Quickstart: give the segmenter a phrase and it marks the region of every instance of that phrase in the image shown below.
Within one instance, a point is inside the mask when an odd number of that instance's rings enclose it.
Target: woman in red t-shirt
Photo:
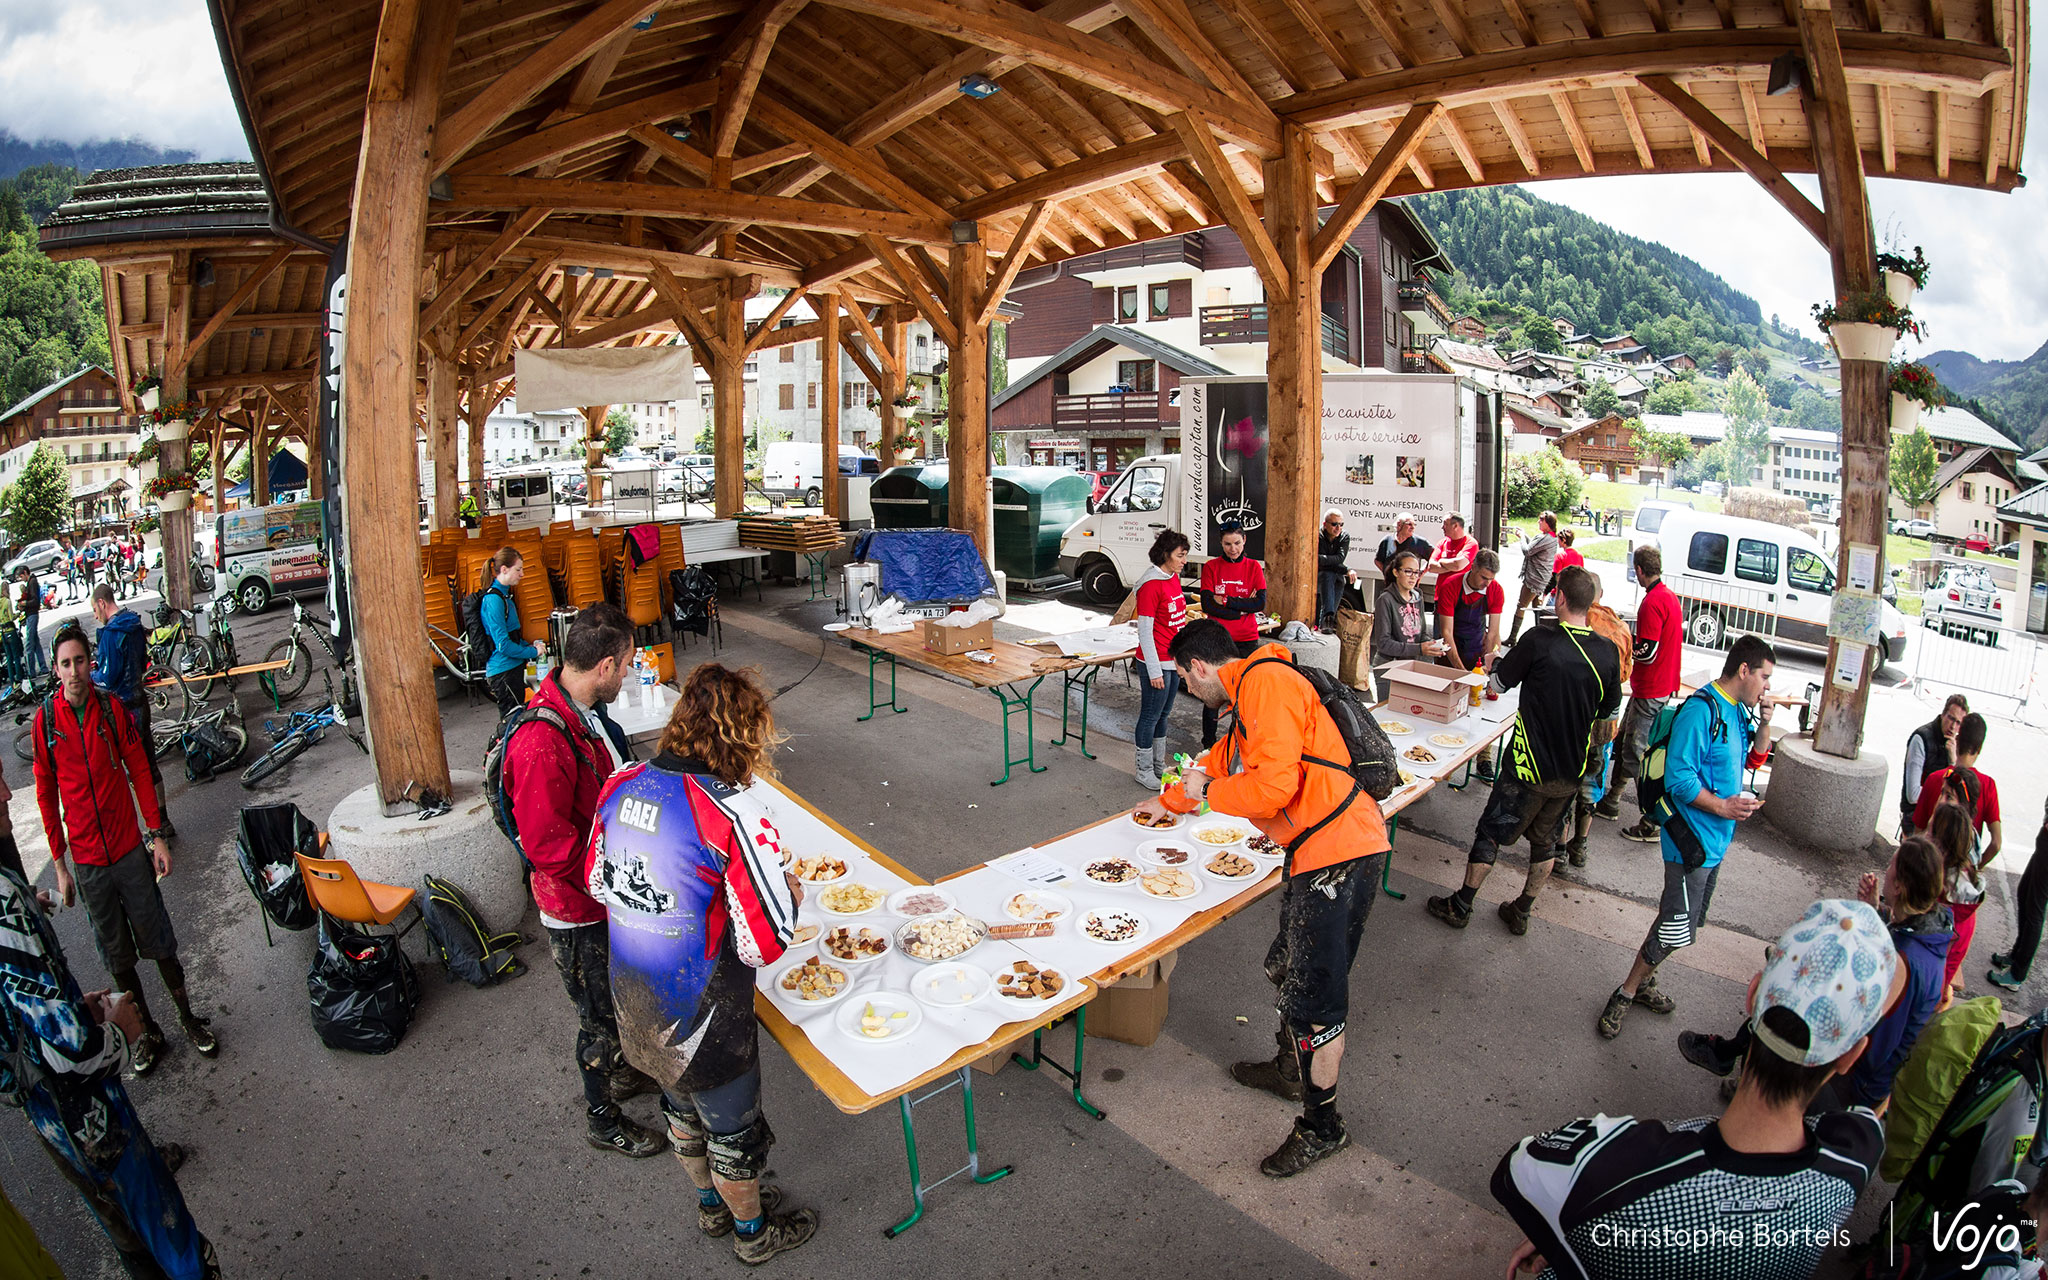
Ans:
[[[1178,672],[1168,657],[1169,646],[1185,622],[1187,607],[1180,575],[1188,556],[1190,542],[1184,534],[1170,529],[1160,532],[1148,554],[1153,567],[1147,570],[1137,586],[1133,622],[1137,629],[1145,676],[1135,734],[1136,750],[1135,781],[1157,792],[1161,785],[1160,773],[1168,761],[1164,736],[1179,684]]]
[[[1577,552],[1574,546],[1575,536],[1571,529],[1561,529],[1556,536],[1560,547],[1552,565],[1553,584],[1560,580],[1564,570],[1570,567],[1585,567],[1582,553]]]

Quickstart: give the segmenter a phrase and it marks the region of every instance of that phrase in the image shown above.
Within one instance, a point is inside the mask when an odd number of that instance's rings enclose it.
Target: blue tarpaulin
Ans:
[[[990,570],[967,533],[948,529],[920,529],[912,530],[875,530],[863,534],[854,546],[854,559],[876,562],[881,568],[880,588],[884,596],[897,596],[906,604],[967,604],[979,598],[996,598],[996,589]]]
[[[308,470],[304,462],[286,449],[279,449],[270,460],[268,471],[270,493],[274,495],[280,491],[304,488],[308,482]],[[245,480],[225,491],[226,498],[247,499],[251,491],[249,482]]]

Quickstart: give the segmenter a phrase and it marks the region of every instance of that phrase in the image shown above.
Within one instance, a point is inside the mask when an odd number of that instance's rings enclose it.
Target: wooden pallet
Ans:
[[[741,544],[762,549],[812,553],[834,549],[842,543],[841,530],[836,522],[820,515],[782,518],[742,518],[739,522],[739,540]]]

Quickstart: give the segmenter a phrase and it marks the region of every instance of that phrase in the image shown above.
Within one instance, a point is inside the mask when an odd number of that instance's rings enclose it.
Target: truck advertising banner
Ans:
[[[1376,577],[1372,556],[1380,539],[1392,531],[1398,514],[1413,514],[1421,536],[1435,540],[1444,515],[1456,511],[1471,517],[1473,451],[1470,430],[1462,430],[1459,385],[1455,378],[1420,375],[1330,375],[1324,378],[1319,509],[1343,511],[1351,541],[1351,565],[1364,577]],[[1185,473],[1181,519],[1199,553],[1213,553],[1222,525],[1234,521],[1245,529],[1249,555],[1263,559],[1269,456],[1266,381],[1262,378],[1191,379],[1183,384],[1182,408]]]

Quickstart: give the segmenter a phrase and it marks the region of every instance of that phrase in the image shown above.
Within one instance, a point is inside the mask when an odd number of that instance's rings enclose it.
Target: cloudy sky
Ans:
[[[22,138],[79,142],[94,138],[135,137],[166,147],[193,150],[206,159],[246,157],[248,151],[225,84],[205,7],[197,0],[0,0],[0,124]],[[1930,287],[1914,307],[1932,330],[1921,353],[1953,346],[1990,359],[2023,359],[2048,339],[2048,196],[2043,136],[2048,133],[2048,40],[2035,43],[2024,172],[2036,174],[2036,184],[2009,196],[1879,179],[1870,184],[1880,245],[1924,246],[1933,268]],[[1825,253],[1759,187],[1740,175],[1687,175],[1542,183],[1530,190],[1687,255],[1759,300],[1764,313],[1810,328],[1808,308],[1831,287]],[[1812,180],[1796,180],[1818,199]]]

